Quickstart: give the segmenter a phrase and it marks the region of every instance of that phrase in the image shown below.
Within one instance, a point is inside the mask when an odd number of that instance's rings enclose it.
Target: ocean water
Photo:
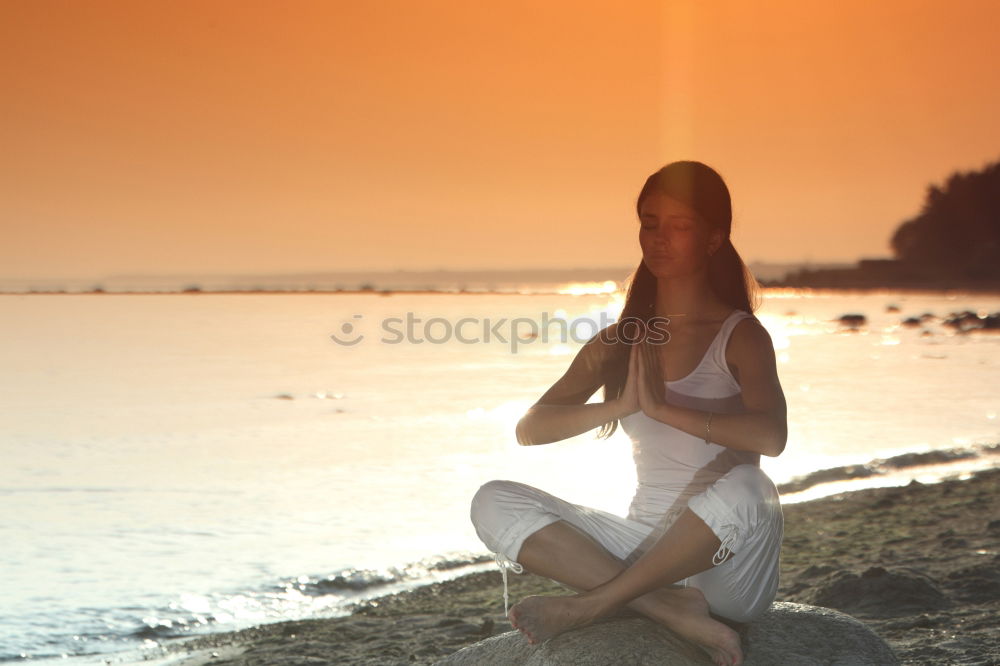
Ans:
[[[563,373],[581,343],[620,312],[620,295],[590,286],[544,294],[86,294],[0,295],[0,398],[4,404],[0,435],[0,571],[0,661],[75,664],[137,661],[156,654],[173,638],[273,621],[342,614],[351,601],[492,565],[468,520],[469,501],[479,485],[492,478],[520,479],[573,501],[625,514],[635,482],[627,437],[619,430],[610,441],[587,434],[546,446],[518,447],[513,426],[528,407]],[[788,405],[789,440],[782,456],[762,459],[762,466],[779,485],[823,469],[840,483],[807,483],[783,495],[786,503],[862,486],[929,481],[997,464],[1000,333],[958,331],[942,323],[947,314],[969,309],[984,314],[1000,311],[1000,296],[979,294],[767,290],[758,316],[771,334]],[[868,322],[854,331],[836,321],[844,313],[863,313]],[[917,327],[900,326],[904,317],[934,314]]]

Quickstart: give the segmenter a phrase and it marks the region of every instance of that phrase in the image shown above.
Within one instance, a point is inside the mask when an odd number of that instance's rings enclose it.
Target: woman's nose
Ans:
[[[669,232],[664,230],[658,230],[654,237],[652,245],[655,247],[667,249],[671,244],[671,237]]]

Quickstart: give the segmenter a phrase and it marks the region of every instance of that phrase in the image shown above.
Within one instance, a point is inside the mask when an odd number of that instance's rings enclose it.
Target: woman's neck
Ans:
[[[717,296],[702,276],[691,276],[695,279],[680,277],[658,280],[653,312],[659,317],[681,317],[680,323],[690,322],[707,318],[711,319],[722,310],[729,308]]]

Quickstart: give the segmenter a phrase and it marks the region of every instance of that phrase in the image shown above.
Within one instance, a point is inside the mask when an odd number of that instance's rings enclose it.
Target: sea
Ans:
[[[623,303],[621,274],[607,280],[433,281],[414,290],[377,282],[326,292],[304,283],[297,290],[265,292],[253,284],[217,294],[201,285],[181,291],[109,289],[0,294],[0,507],[0,662],[47,664],[136,663],[157,657],[181,638],[291,619],[336,617],[365,599],[496,566],[469,522],[469,502],[481,483],[500,478],[529,483],[577,503],[625,514],[636,482],[629,441],[620,428],[610,440],[596,439],[596,430],[551,445],[519,447],[513,434],[519,417],[561,376],[584,341],[617,318]],[[765,289],[758,317],[771,335],[788,408],[789,436],[784,453],[760,460],[788,504],[864,487],[936,482],[1000,464],[1000,333],[953,322],[954,314],[1000,312],[1000,295],[951,291],[844,291]]]

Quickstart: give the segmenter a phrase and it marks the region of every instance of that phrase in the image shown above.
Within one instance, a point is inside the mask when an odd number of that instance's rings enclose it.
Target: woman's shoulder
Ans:
[[[734,331],[740,328],[745,329],[750,328],[756,325],[763,328],[759,320],[754,313],[741,309],[735,309],[730,314],[728,319],[732,320],[730,323]],[[752,324],[745,324],[746,321],[755,322]]]
[[[738,363],[741,357],[758,355],[762,353],[770,355],[774,354],[774,346],[769,332],[754,314],[741,310],[736,310],[732,315],[735,321],[730,334],[726,351],[728,360]],[[742,316],[735,316],[738,311]]]

